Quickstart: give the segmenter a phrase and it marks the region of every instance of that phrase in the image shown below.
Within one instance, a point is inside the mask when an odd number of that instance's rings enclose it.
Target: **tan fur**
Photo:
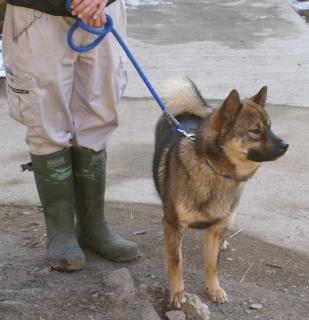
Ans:
[[[226,293],[224,289],[220,285],[218,276],[217,265],[218,257],[220,249],[222,242],[222,234],[225,230],[219,226],[208,229],[204,234],[204,250],[205,272],[205,281],[207,288],[207,293],[208,297],[211,301],[219,303],[223,303],[228,301]]]
[[[247,154],[247,149],[243,146],[242,145],[240,139],[233,139],[230,143],[224,146],[225,153],[228,158],[230,159],[231,163],[235,165],[235,169],[236,176],[240,179],[242,179],[242,177],[246,177],[250,175],[258,168],[260,164],[256,162],[252,161],[248,161],[246,158]]]
[[[181,247],[182,241],[182,231],[174,228],[170,224],[166,223],[164,225],[164,237],[165,253],[166,261],[168,269],[168,279],[170,292],[172,292],[172,302],[175,307],[180,308],[185,299],[185,292],[183,276],[183,260]],[[177,259],[177,261],[174,260]]]
[[[187,228],[194,223],[203,223],[210,222],[210,218],[204,215],[198,210],[194,210],[191,208],[186,207],[186,203],[181,202],[176,205],[176,212],[177,210],[180,226],[181,228],[185,229]]]
[[[163,193],[164,191],[164,180],[163,182],[164,172],[166,168],[165,165],[165,160],[167,153],[169,150],[167,147],[162,153],[160,161],[159,170],[158,174],[159,182],[160,193]]]

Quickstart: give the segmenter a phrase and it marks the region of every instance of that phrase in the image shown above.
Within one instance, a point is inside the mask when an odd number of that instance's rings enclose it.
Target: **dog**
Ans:
[[[233,221],[244,185],[254,174],[263,161],[272,161],[283,155],[288,150],[288,143],[274,134],[271,129],[271,123],[265,108],[267,93],[267,87],[262,87],[260,91],[252,97],[240,100],[238,90],[232,90],[222,104],[217,109],[212,109],[207,103],[194,83],[189,79],[181,79],[171,86],[165,98],[166,105],[179,122],[190,132],[195,133],[195,141],[190,140],[171,128],[164,115],[158,120],[155,131],[155,150],[153,160],[153,178],[158,193],[162,201],[164,213],[163,221],[165,258],[168,271],[168,284],[172,304],[179,309],[186,300],[186,296],[183,277],[182,237],[184,232],[187,228],[204,229],[204,251],[205,271],[204,275],[208,299],[213,302],[223,303],[228,301],[226,291],[220,286],[217,267],[224,232]]]

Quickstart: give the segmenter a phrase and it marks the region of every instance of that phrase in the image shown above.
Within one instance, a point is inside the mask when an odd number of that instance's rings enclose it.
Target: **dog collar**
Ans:
[[[233,178],[231,176],[224,173],[222,173],[216,170],[209,160],[205,160],[206,165],[214,172],[218,175],[226,179],[228,179],[232,180]]]

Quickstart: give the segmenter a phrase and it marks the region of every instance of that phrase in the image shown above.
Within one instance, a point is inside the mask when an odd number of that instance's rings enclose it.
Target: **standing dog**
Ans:
[[[168,269],[168,282],[171,301],[178,308],[186,300],[183,277],[183,266],[181,245],[184,231],[188,228],[205,229],[204,244],[205,272],[205,280],[208,298],[213,302],[222,303],[228,301],[226,293],[219,283],[217,268],[217,264],[224,232],[233,221],[244,183],[252,177],[262,162],[275,160],[286,152],[288,144],[271,131],[271,123],[264,108],[268,89],[264,86],[255,96],[241,101],[237,90],[232,90],[221,106],[214,110],[209,107],[194,84],[189,80],[181,80],[172,87],[165,100],[170,110],[188,131],[195,132],[195,141],[188,140],[178,133],[172,131],[164,116],[160,118],[156,126],[155,139],[155,150],[153,162],[153,175],[156,187],[163,204],[164,214],[164,239],[166,260]]]

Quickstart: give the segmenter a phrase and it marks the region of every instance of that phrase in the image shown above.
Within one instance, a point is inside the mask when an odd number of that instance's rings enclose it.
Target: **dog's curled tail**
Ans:
[[[164,96],[164,100],[170,112],[176,117],[182,114],[187,113],[203,118],[210,112],[210,108],[200,93],[196,85],[188,78],[179,78],[181,79],[176,79],[169,82],[166,87],[166,92]]]

